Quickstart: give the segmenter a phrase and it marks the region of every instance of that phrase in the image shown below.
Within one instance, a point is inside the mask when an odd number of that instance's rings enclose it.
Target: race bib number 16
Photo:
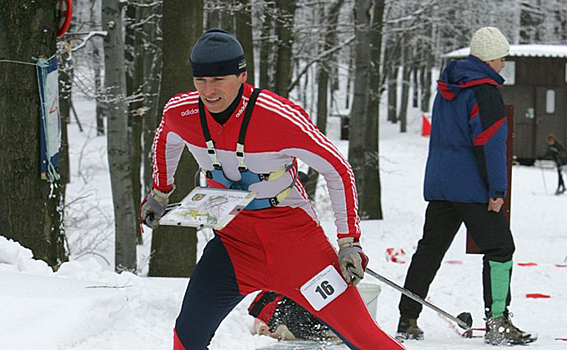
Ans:
[[[347,289],[347,285],[343,278],[333,266],[329,265],[302,286],[300,290],[303,295],[317,312],[327,305],[341,294]]]

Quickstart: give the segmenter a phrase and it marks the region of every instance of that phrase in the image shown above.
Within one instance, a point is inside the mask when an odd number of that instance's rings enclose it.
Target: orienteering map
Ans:
[[[214,188],[209,188],[197,187],[190,192],[181,202],[176,204],[160,221],[160,225],[186,226],[195,227],[204,227],[213,228],[218,230],[224,227],[242,210],[254,199],[256,193],[252,192]]]

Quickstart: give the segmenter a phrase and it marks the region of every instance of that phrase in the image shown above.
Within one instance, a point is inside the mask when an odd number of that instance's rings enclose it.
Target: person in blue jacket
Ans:
[[[485,342],[494,345],[506,344],[510,345],[531,343],[537,339],[535,335],[522,331],[512,324],[508,310],[511,299],[510,286],[512,267],[512,258],[515,248],[508,222],[502,207],[507,192],[507,174],[506,143],[508,128],[504,104],[499,90],[505,79],[499,74],[505,65],[505,58],[509,53],[509,43],[500,31],[493,27],[483,27],[472,36],[469,55],[466,59],[449,62],[438,82],[438,92],[433,106],[432,125],[424,185],[424,197],[428,204],[422,238],[418,243],[406,276],[405,287],[424,299],[447,251],[463,221],[483,256],[483,279],[485,311],[487,323]],[[398,339],[423,339],[423,332],[416,323],[423,306],[403,295],[399,304],[400,316],[397,332]]]

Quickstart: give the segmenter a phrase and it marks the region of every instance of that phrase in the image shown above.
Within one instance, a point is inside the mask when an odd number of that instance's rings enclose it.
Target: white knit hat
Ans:
[[[484,61],[489,61],[507,56],[509,53],[509,43],[500,30],[494,27],[483,27],[475,32],[471,40],[470,47],[470,54],[475,56]]]

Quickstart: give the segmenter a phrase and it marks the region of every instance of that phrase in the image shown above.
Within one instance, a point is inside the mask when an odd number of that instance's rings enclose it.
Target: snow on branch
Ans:
[[[77,46],[71,49],[72,52],[78,51],[80,49],[86,46],[86,43],[92,38],[96,36],[99,36],[104,37],[108,35],[108,32],[106,31],[92,31],[88,33],[86,37],[82,39],[82,42]]]
[[[320,61],[327,56],[330,55],[348,45],[356,39],[354,35],[347,39],[342,43],[332,48],[322,52],[305,65],[301,71],[296,77],[294,81],[290,83],[288,87],[288,91],[291,91],[299,82],[301,78],[307,71],[311,65],[315,63]]]

